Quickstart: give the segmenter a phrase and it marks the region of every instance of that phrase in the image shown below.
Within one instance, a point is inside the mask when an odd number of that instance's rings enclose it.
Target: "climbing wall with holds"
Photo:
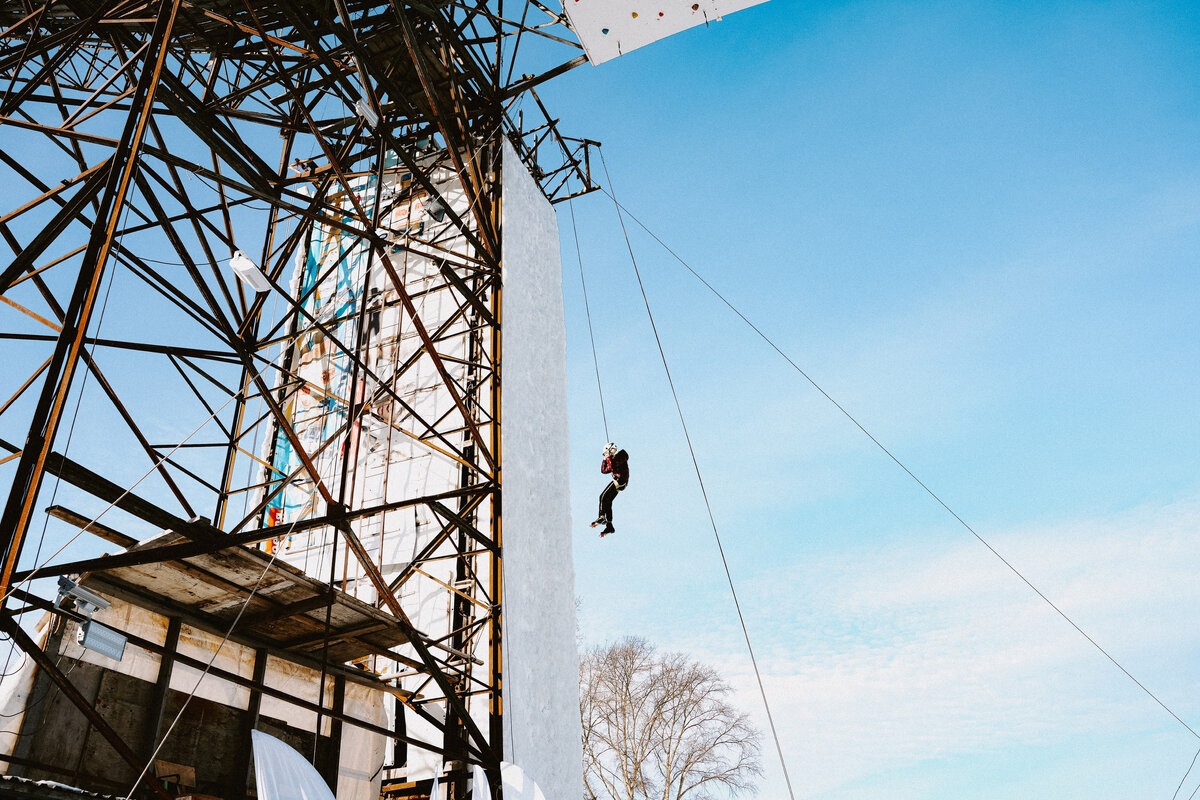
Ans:
[[[767,0],[563,0],[564,8],[592,64],[602,63],[625,53],[690,28],[720,20],[722,16],[762,3]]]

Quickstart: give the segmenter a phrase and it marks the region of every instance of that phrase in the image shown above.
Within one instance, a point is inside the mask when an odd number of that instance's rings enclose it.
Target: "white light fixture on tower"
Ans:
[[[82,646],[118,661],[122,660],[127,638],[119,632],[93,620],[89,620],[83,623],[76,635],[77,642]]]
[[[356,101],[355,108],[359,115],[362,116],[367,123],[372,129],[377,129],[379,122],[379,116],[363,98]]]
[[[260,268],[240,250],[236,250],[231,258],[229,263],[236,276],[245,284],[256,292],[265,292],[270,290],[271,286],[267,278]]]
[[[118,661],[122,659],[127,639],[123,634],[92,619],[92,614],[96,611],[107,609],[112,605],[107,599],[79,585],[65,576],[60,576],[58,580],[59,590],[55,608],[58,608],[67,597],[72,598],[78,611],[86,615],[86,620],[80,623],[80,628],[76,636],[78,643],[82,646]]]

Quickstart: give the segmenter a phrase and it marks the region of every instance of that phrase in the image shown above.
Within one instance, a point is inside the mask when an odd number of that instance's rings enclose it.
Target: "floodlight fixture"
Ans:
[[[64,576],[60,576],[58,580],[59,592],[55,607],[60,606],[65,597],[70,597],[76,601],[76,607],[90,619],[94,611],[108,609],[111,605],[110,601],[98,594],[80,586],[75,582]]]
[[[440,223],[445,219],[447,208],[440,198],[435,197],[431,197],[425,205],[428,211],[434,220]]]
[[[379,115],[370,105],[366,100],[360,98],[356,101],[355,108],[358,113],[367,123],[373,129],[377,129],[379,122]]]
[[[85,648],[96,652],[118,661],[122,659],[127,640],[125,636],[117,631],[90,619],[82,624],[76,635],[77,642]]]
[[[270,291],[271,285],[266,276],[256,264],[240,250],[236,250],[231,258],[229,263],[236,276],[245,284],[257,293]]]
[[[105,610],[111,607],[111,602],[100,595],[81,586],[76,582],[64,576],[59,576],[58,581],[59,590],[55,608],[60,607],[63,601],[69,597],[75,601],[76,608],[87,617],[82,621],[76,636],[78,643],[83,647],[119,661],[123,656],[127,638],[117,631],[93,620],[91,615],[96,611]]]

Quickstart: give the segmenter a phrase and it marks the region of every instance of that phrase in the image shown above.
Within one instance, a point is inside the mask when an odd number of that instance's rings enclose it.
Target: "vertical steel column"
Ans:
[[[145,761],[152,759],[157,748],[170,687],[170,683],[181,630],[181,621],[179,617],[171,617],[168,622],[167,632],[160,661],[158,678],[151,706],[147,714],[144,738],[143,755]]]
[[[255,658],[252,676],[253,686],[250,690],[248,705],[241,721],[240,747],[238,753],[237,762],[234,767],[228,795],[229,800],[237,800],[246,797],[252,759],[252,731],[256,729],[259,720],[262,696],[261,688],[264,682],[268,656],[266,648],[260,648],[255,650]]]
[[[491,533],[497,548],[490,554],[490,591],[493,604],[490,630],[492,703],[489,731],[493,745],[502,758],[511,760],[512,756],[505,746],[503,727],[504,712],[503,699],[503,640],[504,610],[502,503],[503,489],[503,455],[501,443],[502,423],[502,353],[504,260],[503,255],[503,144],[505,140],[502,126],[497,125],[490,143],[490,186],[493,196],[491,205],[492,229],[496,236],[498,272],[491,295],[491,310],[494,323],[491,330],[492,381],[491,385],[492,443],[495,462],[491,509]],[[497,97],[503,96],[503,37],[498,37],[491,80]],[[502,800],[503,793],[499,770],[488,769],[488,777],[493,800]],[[496,108],[497,119],[504,120],[503,104]],[[499,9],[502,18],[504,2],[500,0]]]
[[[502,187],[503,165],[501,161],[503,134],[498,131],[494,136],[492,186],[496,196],[492,206],[495,219],[500,274],[494,284],[491,297],[491,312],[495,324],[490,328],[492,371],[491,393],[492,415],[491,444],[495,463],[493,471],[494,481],[491,506],[491,534],[497,548],[490,552],[490,594],[493,604],[489,629],[491,680],[492,687],[489,732],[493,748],[503,759],[511,757],[504,746],[503,723],[503,608],[504,604],[502,508],[503,484],[501,435],[502,405],[502,289],[504,277],[502,212],[503,196]],[[489,772],[488,776],[495,799],[501,798],[501,786],[498,772]]]
[[[125,200],[138,167],[138,155],[153,107],[155,92],[164,63],[180,0],[162,0],[147,52],[146,59],[117,148],[110,160],[107,181],[73,294],[62,321],[62,328],[30,426],[0,523],[0,547],[4,564],[0,573],[0,593],[7,594],[42,481],[44,471],[71,387],[71,383],[120,220]]]
[[[339,717],[344,713],[345,683],[345,676],[338,675],[333,678],[334,683],[331,709],[333,713],[330,718],[330,735],[328,739],[325,755],[320,764],[320,773],[330,788],[331,792],[337,793],[343,725]],[[318,722],[315,732],[315,739],[318,743],[321,737],[320,730],[322,720],[318,716]]]

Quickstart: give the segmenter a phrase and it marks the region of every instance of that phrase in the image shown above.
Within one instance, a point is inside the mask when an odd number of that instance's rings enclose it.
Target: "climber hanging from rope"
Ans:
[[[602,538],[615,531],[612,522],[612,503],[618,492],[626,488],[629,478],[628,455],[624,449],[619,450],[614,443],[610,442],[604,447],[601,468],[602,474],[611,474],[613,478],[612,482],[601,492],[599,499],[599,517],[590,525],[594,527],[602,523],[605,525],[600,534]]]

